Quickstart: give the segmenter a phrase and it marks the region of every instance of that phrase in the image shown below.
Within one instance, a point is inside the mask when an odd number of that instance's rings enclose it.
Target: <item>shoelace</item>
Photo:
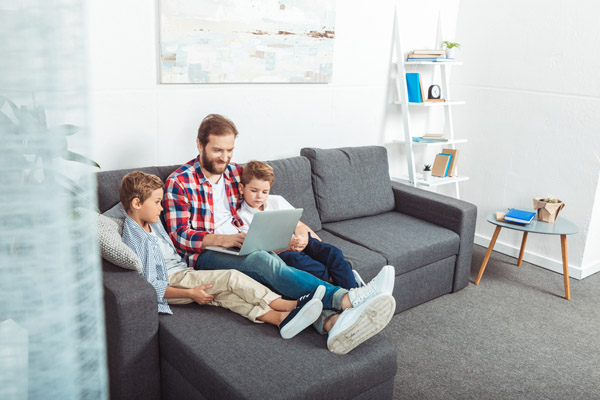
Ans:
[[[375,290],[375,286],[374,281],[371,281],[370,283],[364,286],[358,288],[352,289],[354,301],[352,301],[352,305],[360,303],[370,296]]]

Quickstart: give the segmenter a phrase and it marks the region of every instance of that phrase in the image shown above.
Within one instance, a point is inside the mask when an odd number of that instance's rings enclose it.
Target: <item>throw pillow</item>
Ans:
[[[83,213],[94,213],[97,219],[97,225],[99,244],[101,256],[108,261],[119,267],[130,270],[136,270],[141,273],[142,269],[142,265],[141,261],[134,251],[123,242],[121,236],[124,220],[105,216],[86,209],[78,208],[76,211],[83,215]]]

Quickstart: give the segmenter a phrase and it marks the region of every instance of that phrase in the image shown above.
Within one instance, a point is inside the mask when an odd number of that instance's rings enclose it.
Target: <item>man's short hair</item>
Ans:
[[[162,180],[157,176],[152,174],[148,174],[140,171],[134,171],[124,176],[121,182],[119,192],[121,202],[128,213],[131,208],[131,203],[134,198],[138,198],[142,204],[147,200],[156,189],[163,188],[164,184]]]
[[[273,168],[264,162],[258,161],[253,160],[244,165],[241,177],[241,183],[244,185],[248,184],[252,179],[256,179],[264,181],[268,181],[271,186],[275,181]]]
[[[209,140],[209,135],[214,135],[218,136],[232,134],[237,138],[238,132],[236,126],[230,119],[218,114],[208,114],[202,121],[199,127],[197,139],[204,148]]]

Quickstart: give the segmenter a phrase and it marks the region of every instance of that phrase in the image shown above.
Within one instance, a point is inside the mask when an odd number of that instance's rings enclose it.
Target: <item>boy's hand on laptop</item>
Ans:
[[[190,288],[191,293],[190,295],[191,299],[197,303],[202,305],[211,303],[214,299],[214,295],[208,294],[205,290],[210,288],[214,285],[209,284],[197,286],[191,289]]]

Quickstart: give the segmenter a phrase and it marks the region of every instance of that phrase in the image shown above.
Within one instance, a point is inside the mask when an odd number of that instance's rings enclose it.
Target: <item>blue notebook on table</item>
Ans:
[[[535,212],[525,211],[512,208],[503,218],[508,221],[523,224],[530,224],[536,214]]]

